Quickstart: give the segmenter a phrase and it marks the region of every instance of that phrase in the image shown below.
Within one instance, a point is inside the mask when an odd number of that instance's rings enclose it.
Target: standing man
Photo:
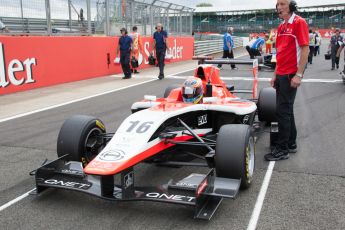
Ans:
[[[315,48],[316,38],[315,34],[312,30],[311,28],[309,31],[309,50],[308,61],[311,65],[312,63],[313,57],[315,52]]]
[[[166,50],[168,47],[168,43],[167,41],[168,35],[166,31],[164,31],[161,23],[158,23],[156,26],[156,31],[153,35],[153,51],[155,48],[156,52],[156,57],[157,59],[160,72],[158,78],[158,79],[162,80],[164,77],[164,62],[165,58]]]
[[[122,79],[129,79],[131,78],[130,61],[130,56],[133,44],[133,41],[131,37],[129,36],[126,28],[123,28],[119,31],[121,32],[121,36],[118,44],[116,56],[118,56],[119,50],[120,52],[120,61],[124,76]]]
[[[316,56],[320,54],[320,48],[322,39],[321,36],[318,31],[315,32],[316,38],[316,42],[314,56]]]
[[[138,61],[139,61],[139,55],[142,51],[142,40],[140,35],[137,31],[137,27],[135,26],[133,26],[131,35],[129,36],[131,37],[133,41],[133,45],[132,56],[133,57]],[[133,73],[140,73],[137,70],[137,68],[133,68]]]
[[[278,135],[277,144],[274,150],[270,153],[265,155],[265,159],[268,161],[275,161],[287,159],[289,158],[289,153],[293,153],[297,152],[297,148],[296,141],[297,133],[294,116],[294,111],[293,107],[297,89],[300,86],[304,71],[307,62],[309,51],[309,42],[308,25],[304,19],[294,13],[297,9],[297,5],[295,1],[291,0],[277,0],[276,8],[280,18],[285,20],[278,26],[276,44],[277,52],[276,56],[277,62],[273,78],[271,80],[271,86],[276,89],[276,101],[277,105],[276,112],[279,130]]]
[[[226,32],[223,37],[223,57],[221,58],[226,58],[233,59],[234,57],[233,50],[234,46],[233,37],[232,39],[233,31],[234,31],[233,27],[228,27]],[[231,69],[237,69],[235,65],[233,64],[231,64]],[[220,64],[219,63],[218,68],[220,68],[223,66]]]
[[[343,41],[339,49],[338,50],[336,57],[339,59],[340,59],[341,52],[345,46],[345,42]],[[341,75],[344,82],[345,84],[345,50],[344,53],[344,67],[342,72],[340,72],[340,76]]]
[[[336,34],[331,37],[329,48],[331,51],[332,66],[331,70],[335,70],[335,64],[338,70],[339,67],[339,57],[336,55],[343,41],[343,39],[341,35],[340,34],[340,29],[338,28],[336,28],[335,33]]]
[[[266,42],[266,54],[271,54],[272,50],[272,46],[274,39],[272,34],[272,30],[269,34],[269,37],[267,41]]]

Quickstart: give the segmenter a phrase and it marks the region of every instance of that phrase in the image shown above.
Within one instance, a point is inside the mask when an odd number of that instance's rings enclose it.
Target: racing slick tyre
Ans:
[[[264,88],[260,91],[257,105],[258,109],[258,117],[260,121],[266,121],[268,125],[271,122],[273,122],[277,121],[276,116],[276,91],[275,89],[270,87],[271,88]]]
[[[215,158],[215,167],[217,176],[226,178],[237,179],[241,179],[241,188],[244,189],[248,188],[251,185],[254,171],[255,163],[255,149],[254,138],[253,133],[250,126],[241,124],[229,124],[221,127],[218,134],[216,143]]]
[[[69,153],[68,160],[73,161],[77,161],[82,162],[84,168],[94,157],[96,157],[106,144],[105,139],[99,135],[107,132],[102,121],[96,118],[90,116],[80,115],[76,115],[67,119],[63,124],[61,128],[58,136],[57,145],[57,152],[58,158]]]
[[[179,88],[182,86],[178,84],[174,84],[169,86],[168,86],[165,91],[164,94],[164,98],[167,98],[170,94],[170,92],[174,89]]]

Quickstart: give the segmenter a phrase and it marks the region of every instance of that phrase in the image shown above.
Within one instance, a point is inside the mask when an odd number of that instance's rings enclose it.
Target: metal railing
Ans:
[[[223,38],[216,40],[211,40],[195,41],[194,48],[194,55],[206,55],[218,53],[223,51]],[[242,47],[243,45],[243,40],[241,37],[237,37],[233,36],[234,46],[234,48]]]
[[[29,0],[0,0],[0,19],[5,25],[10,32],[6,34],[40,34],[51,35],[70,34],[74,35],[78,34],[87,35],[97,34],[104,35],[120,35],[120,28],[125,27],[129,32],[133,26],[137,26],[139,33],[145,36],[152,35],[155,30],[156,23],[162,23],[164,28],[170,35],[176,36],[191,36],[193,29],[193,15],[194,9],[184,6],[159,0]]]

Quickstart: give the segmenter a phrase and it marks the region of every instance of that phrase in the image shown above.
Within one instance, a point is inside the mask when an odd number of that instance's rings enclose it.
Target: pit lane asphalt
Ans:
[[[344,229],[345,203],[345,160],[343,146],[345,123],[345,87],[339,83],[304,83],[298,91],[295,107],[299,150],[297,154],[291,155],[289,160],[276,163],[258,223],[257,229]],[[236,200],[225,199],[210,222],[192,220],[193,209],[189,207],[149,202],[132,202],[122,203],[105,201],[88,195],[69,191],[50,190],[37,197],[28,197],[0,212],[0,229],[179,229],[246,229],[268,165],[263,159],[263,155],[268,151],[268,133],[262,133],[257,143],[255,179],[251,188],[240,193]],[[108,131],[115,131],[123,119],[130,114],[130,105],[147,94],[162,96],[167,85],[184,81],[181,79],[165,79],[161,81],[156,81],[65,106],[9,121],[0,124],[0,184],[0,205],[5,203],[28,191],[34,187],[34,179],[28,176],[28,172],[40,165],[45,158],[54,159],[56,155],[56,141],[59,129],[65,119],[73,114],[87,114],[101,118],[105,123]],[[171,178],[180,178],[194,171],[204,171],[203,169],[187,168],[177,169],[157,167],[150,165],[140,165],[135,168],[136,178],[139,184],[149,183],[150,184],[165,183]],[[315,58],[314,64],[308,67],[305,78],[332,79],[339,79],[338,72],[332,71],[321,55]],[[249,73],[241,70],[232,72],[227,65],[221,72],[222,76],[250,77]],[[250,88],[251,82],[245,81],[227,81],[239,88]],[[272,72],[260,72],[260,77],[271,77]],[[268,82],[259,82],[260,87],[268,86]],[[192,75],[191,71],[178,75],[183,76]]]

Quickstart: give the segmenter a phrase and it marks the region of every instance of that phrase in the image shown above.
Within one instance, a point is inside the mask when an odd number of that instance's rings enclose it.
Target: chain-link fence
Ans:
[[[120,34],[120,28],[124,27],[130,30],[133,26],[137,26],[139,32],[144,35],[151,35],[155,30],[156,23],[162,23],[164,28],[171,34],[178,35],[192,35],[193,19],[193,13],[194,9],[191,8],[162,1],[154,0],[100,0],[96,2],[97,16],[95,22],[95,27],[96,33],[102,33],[110,35]]]
[[[160,22],[168,33],[174,35],[192,35],[193,23],[193,13],[194,9],[187,7],[167,2],[156,0],[0,0],[0,20],[7,28],[7,32],[11,34],[46,34],[50,35],[81,34],[120,35],[120,28],[125,27],[130,31],[133,26],[137,26],[140,33],[144,35],[151,35],[155,30],[156,24]]]

